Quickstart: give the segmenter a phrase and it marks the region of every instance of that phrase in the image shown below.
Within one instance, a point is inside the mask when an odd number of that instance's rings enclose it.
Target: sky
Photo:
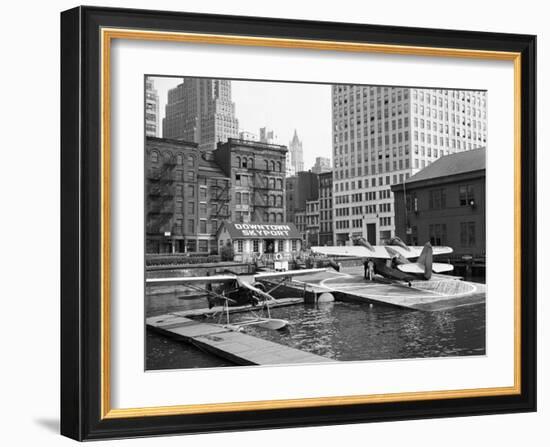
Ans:
[[[260,127],[268,127],[274,130],[279,144],[288,145],[296,129],[299,137],[303,144],[304,166],[307,170],[313,166],[316,157],[321,156],[331,158],[332,149],[331,142],[331,85],[277,82],[251,81],[232,81],[232,99],[235,105],[240,131],[244,130],[258,134]],[[164,115],[168,90],[176,86],[182,82],[182,78],[165,78],[153,77],[159,97],[160,126]]]

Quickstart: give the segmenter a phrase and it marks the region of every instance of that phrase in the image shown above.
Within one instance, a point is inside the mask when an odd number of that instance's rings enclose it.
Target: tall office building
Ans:
[[[395,235],[394,203],[390,185],[402,182],[443,155],[487,146],[487,92],[455,90],[380,87],[370,86],[333,85],[332,90],[333,155],[334,187],[334,221],[335,243],[344,245],[350,237],[363,236],[372,243],[378,243]]]
[[[331,171],[318,174],[319,184],[319,245],[333,245],[334,241],[333,224],[333,175]]]
[[[329,157],[316,157],[314,166],[311,168],[312,172],[319,174],[327,172],[329,172],[332,170],[331,165],[331,161]]]
[[[240,131],[239,134],[239,139],[249,141],[259,141],[259,139],[258,135],[248,131]]]
[[[275,133],[274,130],[267,127],[263,127],[259,129],[259,141],[263,143],[272,144],[279,144],[278,137]]]
[[[159,99],[157,91],[154,87],[154,81],[150,78],[146,78],[145,105],[145,118],[146,136],[157,137],[159,132]]]
[[[304,171],[303,153],[303,149],[302,142],[299,138],[296,129],[295,130],[293,137],[289,144],[288,149],[289,149],[290,157],[293,168],[295,174]]]
[[[167,96],[167,102],[165,106],[165,116],[162,122],[162,134],[163,138],[167,138],[181,140],[185,140],[184,135],[184,93],[183,82],[176,87],[169,90]]]
[[[168,92],[165,117],[163,121],[163,137],[168,138],[196,142],[201,150],[214,150],[218,142],[225,142],[230,138],[238,138],[238,121],[235,115],[235,105],[231,99],[231,81],[218,79],[184,78],[184,82]]]

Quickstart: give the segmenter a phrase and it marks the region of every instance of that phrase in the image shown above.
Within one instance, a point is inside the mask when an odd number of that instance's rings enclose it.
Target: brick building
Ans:
[[[312,172],[306,171],[302,171],[291,177],[287,177],[285,181],[286,185],[286,207],[287,221],[297,223],[295,220],[295,213],[307,210],[306,209],[306,201],[311,200],[317,200],[319,196],[319,186],[318,175]]]
[[[219,225],[229,214],[229,202],[230,180],[206,153],[201,153],[196,143],[150,137],[146,137],[145,166],[146,200],[145,207],[146,253],[176,253],[191,252],[208,253],[217,251],[216,233]]]
[[[285,162],[287,150],[286,146],[230,138],[226,143],[220,143],[213,153],[213,158],[226,176],[231,179],[230,199],[232,204],[229,220],[235,223],[281,223],[285,222]]]
[[[395,199],[396,234],[408,244],[421,245],[428,241],[435,245],[447,245],[452,247],[454,251],[453,256],[457,258],[464,256],[481,257],[485,255],[486,227],[485,200],[485,165],[486,149],[479,149],[443,156],[404,182],[391,186]]]

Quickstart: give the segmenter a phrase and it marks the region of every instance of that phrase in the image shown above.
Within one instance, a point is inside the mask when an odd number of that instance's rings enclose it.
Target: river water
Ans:
[[[287,319],[291,324],[282,331],[272,331],[250,326],[244,331],[252,335],[333,359],[349,361],[481,355],[485,355],[485,304],[468,305],[449,310],[434,312],[411,311],[398,308],[341,302],[335,302],[313,305],[297,305],[272,309],[272,317]],[[231,366],[228,362],[189,345],[157,334],[148,329],[146,345],[147,369],[170,369]],[[147,297],[147,315],[157,315],[172,311],[205,307],[206,299],[180,299],[172,293]],[[247,314],[236,314],[231,317],[232,322],[237,322],[242,318],[246,318]]]

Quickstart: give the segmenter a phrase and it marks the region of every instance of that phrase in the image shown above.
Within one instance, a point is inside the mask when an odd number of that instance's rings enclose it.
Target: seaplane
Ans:
[[[374,275],[377,274],[387,279],[407,282],[410,287],[411,281],[420,279],[429,280],[433,273],[443,273],[452,271],[453,267],[450,263],[433,262],[433,256],[453,253],[453,248],[446,246],[432,246],[429,241],[423,246],[408,246],[398,237],[394,237],[385,245],[372,245],[363,238],[353,240],[354,246],[339,246],[311,247],[312,252],[321,254],[331,257],[358,257],[363,258],[366,280],[374,280]]]
[[[252,275],[237,275],[233,273],[192,277],[150,278],[145,281],[148,286],[161,285],[184,285],[189,288],[200,292],[206,295],[209,309],[219,309],[211,314],[213,318],[218,317],[218,323],[226,328],[237,331],[242,331],[245,326],[255,326],[272,330],[280,330],[288,326],[288,320],[271,318],[270,306],[275,305],[278,301],[272,294],[276,289],[295,276],[324,272],[326,268],[312,268],[314,269],[293,270],[277,272],[262,272]],[[250,312],[252,317],[232,324],[230,320],[230,307],[243,307],[242,311]],[[267,291],[261,280],[275,281],[275,285]],[[221,324],[224,318],[226,323]]]

